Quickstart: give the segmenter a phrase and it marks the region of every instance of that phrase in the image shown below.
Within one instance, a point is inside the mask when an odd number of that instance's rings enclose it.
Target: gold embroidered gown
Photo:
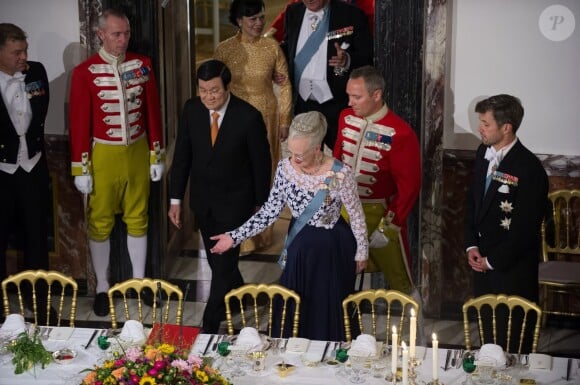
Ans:
[[[230,84],[230,89],[232,93],[249,103],[261,112],[267,129],[272,161],[272,177],[280,159],[280,126],[289,127],[292,119],[292,93],[291,86],[288,76],[288,69],[285,57],[277,42],[270,38],[261,37],[251,40],[239,31],[236,35],[220,43],[214,54],[214,58],[225,63],[232,73],[232,80]],[[272,236],[272,226],[261,234],[243,243],[241,247],[241,254],[247,254],[255,249],[263,248],[270,245]],[[275,71],[286,76],[286,80],[279,88],[278,98],[274,92],[273,75]]]

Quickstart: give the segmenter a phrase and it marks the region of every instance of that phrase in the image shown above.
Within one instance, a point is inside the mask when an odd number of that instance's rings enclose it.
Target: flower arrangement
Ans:
[[[201,358],[192,354],[187,355],[177,351],[174,346],[165,343],[157,346],[149,345],[128,348],[121,354],[115,352],[112,359],[106,360],[102,366],[96,366],[91,369],[86,369],[90,372],[84,377],[81,385],[200,385],[204,384],[217,385],[231,385],[229,381],[216,370],[212,368]]]
[[[53,356],[45,349],[39,337],[37,332],[30,335],[26,332],[18,334],[17,338],[12,341],[8,344],[6,349],[13,354],[12,362],[15,368],[14,374],[21,374],[28,370],[34,368],[36,364],[40,364],[43,370],[53,359]]]

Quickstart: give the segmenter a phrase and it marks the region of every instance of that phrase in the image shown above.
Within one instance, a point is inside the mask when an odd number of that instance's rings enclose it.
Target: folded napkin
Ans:
[[[120,339],[130,342],[139,343],[145,342],[146,338],[143,326],[141,323],[135,320],[127,320],[124,324],[123,328],[119,336]]]
[[[17,335],[25,331],[26,331],[26,326],[25,321],[23,316],[19,314],[11,314],[6,317],[5,321],[0,329],[0,334],[4,336],[8,336]]]
[[[264,346],[264,342],[262,338],[256,329],[251,327],[245,327],[241,329],[238,337],[235,343],[238,346],[242,346],[248,349],[249,352],[262,350]]]
[[[377,356],[377,351],[376,340],[374,336],[367,334],[362,334],[357,337],[355,341],[352,342],[351,347],[348,354],[355,356]]]
[[[495,361],[497,366],[502,366],[506,364],[506,357],[502,347],[498,345],[494,344],[484,344],[480,349],[479,353],[478,360],[481,360],[485,358],[489,358]]]

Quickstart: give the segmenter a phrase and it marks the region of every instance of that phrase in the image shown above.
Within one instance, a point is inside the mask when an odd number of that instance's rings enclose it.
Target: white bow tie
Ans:
[[[484,158],[490,162],[494,160],[498,162],[498,164],[501,160],[503,156],[503,151],[497,151],[492,147],[494,146],[489,146],[491,147],[488,147],[485,153]]]
[[[19,81],[24,81],[26,76],[26,75],[20,72],[16,72],[12,77],[12,80]]]

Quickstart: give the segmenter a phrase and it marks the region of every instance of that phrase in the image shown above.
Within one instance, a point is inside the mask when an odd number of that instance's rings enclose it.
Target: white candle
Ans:
[[[410,337],[409,344],[410,342],[409,353],[409,357],[412,359],[416,358],[415,357],[416,340],[417,320],[416,315],[414,309],[411,309],[410,312],[411,316],[410,317]]]
[[[432,376],[434,383],[438,378],[438,343],[437,336],[434,332],[432,335],[432,355],[433,353],[432,362]]]
[[[392,329],[392,356],[391,369],[393,376],[393,378],[395,378],[397,369],[398,353],[397,349],[398,339],[397,330],[395,326],[393,326]]]
[[[402,347],[402,385],[408,385],[408,376],[409,354],[408,350],[404,341],[401,343]]]

